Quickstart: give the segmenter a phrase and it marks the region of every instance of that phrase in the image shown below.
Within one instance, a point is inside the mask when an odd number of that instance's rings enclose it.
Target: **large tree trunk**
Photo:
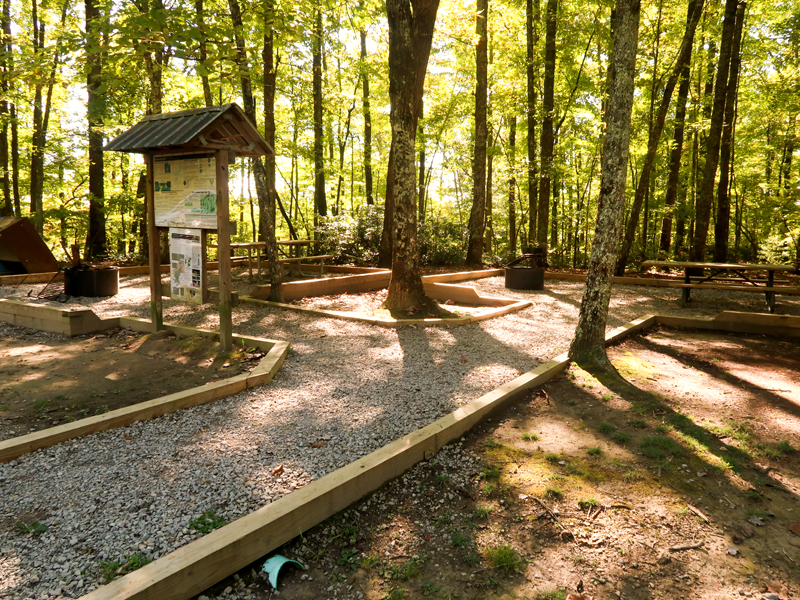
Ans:
[[[43,82],[41,77],[37,77],[34,86],[33,109],[33,128],[31,144],[30,169],[30,210],[33,214],[36,229],[41,236],[44,228],[43,203],[44,149],[43,116]],[[45,63],[43,54],[45,33],[45,23],[38,16],[37,0],[32,0],[31,4],[32,32],[33,37],[32,44],[34,59],[38,64]]]
[[[487,110],[487,71],[488,67],[487,40],[488,0],[477,0],[476,31],[477,38],[476,57],[475,118],[475,135],[473,159],[473,199],[469,222],[469,239],[466,260],[466,264],[473,267],[482,266],[483,245],[485,222],[487,130],[486,114]]]
[[[11,21],[10,8],[10,0],[3,0],[2,13],[0,17],[0,30],[3,36],[2,48],[0,46],[0,90],[2,94],[0,101],[0,169],[2,169],[2,185],[3,201],[0,207],[0,216],[12,216],[14,212],[13,201],[11,193],[11,181],[9,167],[8,142],[8,128],[9,104],[7,100],[8,95],[13,58],[10,51],[11,39],[10,25]]]
[[[394,215],[392,263],[392,274],[385,306],[391,311],[435,310],[435,304],[425,295],[420,273],[416,222],[417,212],[416,189],[415,140],[418,116],[421,108],[425,77],[439,0],[386,0],[389,29],[389,68],[391,112],[390,116],[394,155]]]
[[[319,6],[316,11],[314,31],[312,38],[313,77],[313,95],[314,109],[313,114],[314,126],[314,166],[315,172],[314,187],[315,225],[319,216],[327,216],[327,205],[325,189],[323,120],[322,93],[322,49],[323,39],[322,12]]]
[[[554,88],[556,52],[557,14],[558,0],[548,0],[546,10],[546,26],[543,95],[543,118],[540,143],[541,173],[539,189],[539,193],[536,240],[539,247],[546,249],[548,245],[549,213],[551,192],[552,166],[554,146],[554,129],[553,124],[554,112]]]
[[[738,0],[726,0],[725,15],[723,24],[714,94],[714,100],[706,146],[705,163],[700,191],[697,201],[694,237],[690,258],[694,261],[705,261],[707,239],[712,205],[715,178],[717,170],[727,91],[727,84]]]
[[[362,89],[362,107],[364,123],[364,148],[363,163],[366,201],[367,205],[373,205],[374,201],[373,194],[372,151],[371,120],[369,81],[367,62],[366,31],[361,28],[360,35],[361,49]],[[362,0],[361,5],[363,9],[363,0]]]
[[[583,366],[614,372],[605,350],[605,333],[613,272],[616,262],[619,236],[624,214],[624,201],[629,150],[631,116],[640,8],[640,0],[618,0],[616,10],[615,36],[611,63],[613,71],[609,93],[602,163],[602,175],[596,225],[585,289],[576,330],[569,352],[570,358]]]
[[[417,133],[420,148],[419,153],[418,182],[418,189],[419,223],[423,223],[425,219],[426,208],[425,187],[425,175],[426,149],[423,119],[424,113],[424,102],[420,110]]]
[[[538,208],[537,210],[539,183],[537,156],[537,136],[536,132],[537,120],[536,116],[538,97],[536,86],[538,70],[538,63],[536,59],[536,54],[538,50],[539,35],[536,26],[540,19],[540,7],[539,0],[526,0],[526,37],[527,53],[526,66],[527,88],[527,149],[528,155],[529,215],[528,239],[525,244],[526,248],[535,241],[536,237]]]
[[[689,66],[696,27],[703,10],[704,0],[692,0],[689,7],[694,6],[694,11],[688,21],[676,62],[662,93],[661,102],[656,116],[649,133],[647,152],[641,170],[625,235],[616,269],[616,275],[623,275],[635,238],[641,207],[650,184],[652,170],[660,139],[664,126],[674,88],[685,66]],[[646,246],[646,235],[641,242]]]
[[[678,89],[672,146],[670,156],[669,171],[664,203],[665,203],[665,212],[662,224],[660,240],[660,251],[666,257],[669,253],[672,234],[673,209],[677,195],[684,141],[686,107],[690,83],[690,61],[687,61],[682,70]],[[691,0],[687,13],[687,30],[694,14],[696,0]]]
[[[508,228],[509,250],[509,258],[515,258],[517,251],[517,238],[516,211],[515,203],[516,201],[516,185],[517,185],[515,168],[516,160],[516,136],[517,120],[516,115],[512,115],[509,119],[509,158],[510,176],[508,184]]]
[[[494,147],[494,140],[496,140],[496,136],[493,137],[493,133],[490,129],[488,132],[488,141],[486,165],[486,191],[485,214],[484,241],[483,251],[491,254],[493,251],[493,237],[494,233],[493,228],[493,192],[492,188],[493,184],[493,169]]]
[[[209,68],[207,61],[208,56],[206,26],[205,24],[203,0],[195,0],[195,6],[198,25],[198,29],[199,37],[198,41],[199,51],[199,65],[205,105],[207,107],[214,106],[208,74]]]
[[[107,255],[106,220],[104,209],[104,174],[102,126],[105,109],[105,95],[98,92],[103,82],[102,58],[100,49],[100,30],[102,15],[96,0],[85,0],[86,45],[88,102],[87,107],[88,130],[89,186],[89,222],[88,237],[85,253],[88,260],[103,258]]]
[[[741,59],[740,54],[741,39],[746,7],[746,1],[741,1],[737,8],[733,42],[731,52],[730,72],[727,87],[723,125],[720,150],[719,179],[717,195],[717,216],[715,224],[715,239],[714,262],[727,262],[730,221],[729,179],[732,148],[734,113],[738,91],[738,82]]]

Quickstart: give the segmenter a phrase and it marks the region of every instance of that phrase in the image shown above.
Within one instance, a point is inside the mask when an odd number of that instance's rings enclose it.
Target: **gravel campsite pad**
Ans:
[[[163,332],[148,335],[125,329],[113,329],[94,335],[71,338],[0,323],[0,440],[102,413],[201,385],[205,382],[234,376],[255,366],[264,352],[247,352],[241,348],[228,355],[219,355],[217,342],[209,337],[176,335]]]
[[[794,341],[762,337],[664,329],[630,339],[609,352],[627,383],[603,382],[575,367],[449,447],[381,490],[277,551],[306,563],[308,571],[288,569],[280,582],[281,597],[292,599],[331,598],[495,598],[562,599],[580,586],[596,599],[686,598],[716,600],[777,594],[777,598],[795,597],[800,587],[800,362]],[[271,598],[271,586],[252,567],[207,592],[210,598],[230,587],[259,600]]]
[[[504,289],[501,276],[471,283],[481,294],[533,300],[532,306],[511,314],[467,326],[386,328],[243,303],[234,309],[233,326],[236,333],[291,342],[291,350],[273,383],[216,402],[64,443],[0,465],[0,594],[7,598],[78,597],[109,580],[192,541],[220,525],[232,521],[422,426],[494,389],[567,349],[576,323],[584,285],[579,282],[547,281],[543,292],[514,292]],[[615,285],[608,324],[614,328],[648,313],[712,317],[722,310],[763,311],[760,294],[698,292],[689,308],[681,308],[676,290]],[[122,277],[117,297],[71,299],[66,307],[88,307],[103,318],[115,316],[149,317],[149,293],[147,277]],[[219,328],[216,306],[195,306],[164,300],[165,322],[210,329]],[[3,297],[24,301],[43,286],[0,287]],[[781,297],[777,306],[782,313],[800,315],[800,301]],[[343,590],[338,597],[356,597]]]

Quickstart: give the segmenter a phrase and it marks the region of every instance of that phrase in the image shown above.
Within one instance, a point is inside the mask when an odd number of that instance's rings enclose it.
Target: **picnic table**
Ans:
[[[332,255],[306,256],[300,256],[299,248],[305,246],[309,247],[317,242],[314,240],[277,240],[278,249],[284,257],[279,260],[280,264],[308,261],[318,261],[320,264],[320,276],[324,271],[324,261],[334,258]],[[235,243],[230,244],[231,251],[235,254],[235,250],[242,249],[247,250],[249,276],[252,276],[252,268],[253,258],[255,257],[258,269],[258,275],[261,276],[262,272],[262,267],[261,252],[266,246],[266,242],[260,241],[255,242]],[[288,246],[290,250],[288,253],[280,246]],[[208,245],[212,248],[216,248],[216,245]]]
[[[644,261],[642,267],[670,268],[684,271],[684,282],[678,285],[682,290],[683,303],[689,303],[691,289],[721,289],[737,291],[755,291],[765,293],[767,304],[771,313],[775,313],[775,293],[800,293],[797,287],[791,286],[788,281],[775,281],[775,273],[795,272],[797,267],[790,265],[734,263],[716,263],[681,261]],[[754,276],[759,272],[766,272],[766,278]]]

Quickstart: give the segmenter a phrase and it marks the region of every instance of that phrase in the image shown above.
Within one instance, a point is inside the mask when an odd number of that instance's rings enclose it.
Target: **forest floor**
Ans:
[[[0,323],[0,441],[9,438],[131,405],[201,385],[206,381],[234,376],[257,365],[264,352],[250,352],[240,349],[225,355],[219,353],[219,343],[208,337],[176,335],[164,331],[152,334],[144,334],[125,329],[113,329],[95,335],[70,338]]]
[[[295,600],[344,597],[379,599],[423,598],[476,599],[491,598],[562,599],[581,582],[588,597],[643,600],[658,598],[729,599],[742,597],[787,599],[800,594],[800,356],[795,341],[764,336],[660,329],[627,340],[609,351],[623,380],[598,379],[575,366],[408,473],[276,551],[305,563],[307,571],[286,568],[279,583],[280,597]],[[207,597],[245,596],[264,600],[278,596],[253,565],[203,594]]]

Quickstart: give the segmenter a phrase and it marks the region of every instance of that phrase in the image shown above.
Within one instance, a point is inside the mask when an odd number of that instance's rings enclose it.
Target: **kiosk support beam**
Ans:
[[[215,150],[216,181],[217,191],[216,196],[218,248],[219,302],[220,336],[220,348],[222,352],[230,352],[233,346],[232,333],[231,277],[230,233],[229,229],[228,166],[228,149]]]
[[[159,231],[156,226],[154,196],[154,166],[153,155],[149,153],[144,155],[146,167],[146,178],[145,195],[147,215],[149,258],[150,289],[151,295],[151,320],[157,331],[163,329],[163,317],[161,283]]]

